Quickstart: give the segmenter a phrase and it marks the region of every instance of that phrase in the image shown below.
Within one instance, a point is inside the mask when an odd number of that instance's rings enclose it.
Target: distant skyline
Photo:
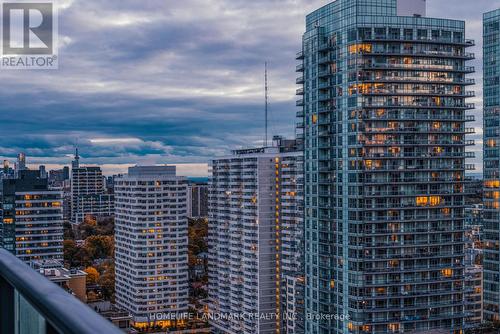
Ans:
[[[0,92],[0,121],[2,133],[0,141],[0,158],[13,162],[18,152],[26,152],[29,166],[45,164],[48,170],[70,164],[75,145],[79,146],[83,164],[101,165],[106,174],[124,173],[131,164],[181,164],[179,172],[188,176],[205,176],[209,173],[206,163],[213,157],[227,154],[231,149],[260,145],[264,136],[264,62],[269,61],[270,99],[270,134],[294,135],[295,117],[295,54],[299,49],[306,14],[332,1],[280,0],[259,0],[250,2],[241,0],[191,0],[168,2],[160,0],[134,1],[59,0],[60,36],[60,69],[55,71],[1,71],[0,78],[9,85]],[[428,16],[466,20],[467,38],[475,39],[477,45],[470,50],[478,57],[471,65],[476,66],[476,98],[469,101],[476,103],[476,135],[468,137],[476,140],[476,173],[481,173],[482,145],[482,13],[500,7],[500,2],[488,0],[467,1],[427,0]]]

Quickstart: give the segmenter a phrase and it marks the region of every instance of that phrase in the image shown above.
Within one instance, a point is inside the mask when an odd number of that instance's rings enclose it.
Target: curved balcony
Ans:
[[[430,141],[426,140],[369,140],[365,140],[362,145],[369,146],[428,146],[471,146],[475,145],[474,140],[457,141],[443,140]]]
[[[432,103],[420,103],[416,102],[415,104],[393,103],[395,102],[390,103],[376,104],[371,103],[363,102],[362,107],[366,109],[378,109],[382,108],[387,109],[391,109],[395,108],[400,109],[449,109],[470,110],[475,109],[475,105],[472,103],[467,103],[460,105],[448,105]]]
[[[392,77],[375,78],[361,77],[359,82],[368,83],[404,83],[413,84],[411,83],[420,84],[424,83],[429,84],[444,84],[461,85],[466,86],[475,84],[475,79],[466,78],[468,79],[444,78],[441,79],[437,78],[413,77],[400,77],[390,76]]]
[[[369,89],[371,90],[364,91],[359,94],[367,96],[371,95],[376,96],[426,96],[439,97],[462,98],[468,98],[476,96],[474,91],[468,91],[461,93],[449,93],[442,91],[427,91],[423,90],[415,91],[400,91],[384,89]]]
[[[0,333],[15,333],[22,332],[21,325],[25,330],[30,328],[32,333],[71,334],[86,334],[103,333],[118,334],[123,333],[118,328],[55,284],[33,270],[13,255],[4,249],[0,249],[0,308],[1,314]],[[32,322],[22,324],[18,323],[21,318]]]
[[[448,153],[444,153],[436,154],[432,153],[422,154],[393,154],[389,153],[373,154],[365,154],[363,157],[364,160],[370,160],[374,159],[381,160],[393,160],[391,159],[401,160],[410,159],[408,160],[421,159],[457,159],[474,158],[475,154],[472,152],[452,152]]]
[[[429,37],[421,38],[408,38],[405,36],[378,36],[375,38],[360,38],[364,42],[401,42],[408,43],[431,44],[440,44],[462,46],[466,47],[470,47],[475,46],[475,42],[473,39],[455,40],[448,38],[427,38]]]
[[[369,64],[365,64],[360,67],[366,70],[396,70],[419,71],[445,72],[462,73],[468,74],[475,73],[475,66],[469,66],[457,67],[449,65],[432,65],[410,64],[394,64],[374,63]]]
[[[465,52],[461,53],[453,52],[453,53],[441,51],[434,51],[430,50],[418,51],[417,50],[413,51],[409,50],[404,52],[393,50],[384,51],[380,50],[373,51],[359,51],[363,55],[392,56],[409,57],[407,56],[416,57],[445,58],[456,59],[471,60],[475,59],[475,53],[469,53]]]
[[[363,185],[371,185],[390,184],[394,183],[403,184],[412,184],[427,183],[431,184],[454,183],[469,183],[473,181],[468,179],[450,178],[408,178],[387,178],[384,177],[380,178],[372,178],[364,180]]]
[[[452,129],[454,128],[440,128],[442,129],[426,127],[420,126],[422,127],[411,127],[389,128],[367,128],[361,132],[365,134],[400,134],[398,133],[405,134],[422,134],[426,133],[431,134],[471,134],[475,133],[475,128]]]
[[[475,116],[471,115],[460,116],[456,115],[445,115],[441,114],[427,115],[422,115],[418,114],[412,115],[406,115],[398,114],[400,115],[391,114],[387,114],[377,115],[362,115],[361,118],[363,120],[386,121],[439,121],[470,122],[475,121]]]

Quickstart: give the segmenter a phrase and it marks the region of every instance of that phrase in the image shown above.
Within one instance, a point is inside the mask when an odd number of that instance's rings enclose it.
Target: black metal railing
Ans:
[[[0,334],[18,333],[37,334],[94,334],[98,333],[115,334],[123,333],[110,322],[102,317],[70,294],[32,269],[5,249],[0,249]]]

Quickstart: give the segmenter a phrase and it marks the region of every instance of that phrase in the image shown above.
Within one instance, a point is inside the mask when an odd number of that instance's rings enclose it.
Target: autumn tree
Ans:
[[[109,300],[113,300],[115,291],[115,267],[113,262],[109,260],[109,263],[104,263],[100,268],[101,274],[99,278],[98,283],[101,287],[104,299]]]
[[[96,268],[92,267],[88,267],[84,270],[87,274],[86,279],[87,284],[97,284],[99,279],[100,275]]]
[[[90,236],[85,240],[84,247],[92,259],[102,259],[109,258],[113,257],[114,253],[114,238],[111,236]]]

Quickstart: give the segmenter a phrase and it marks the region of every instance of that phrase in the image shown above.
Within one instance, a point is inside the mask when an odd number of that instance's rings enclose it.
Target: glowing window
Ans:
[[[451,277],[453,273],[453,270],[449,268],[441,270],[442,275],[445,277]]]

